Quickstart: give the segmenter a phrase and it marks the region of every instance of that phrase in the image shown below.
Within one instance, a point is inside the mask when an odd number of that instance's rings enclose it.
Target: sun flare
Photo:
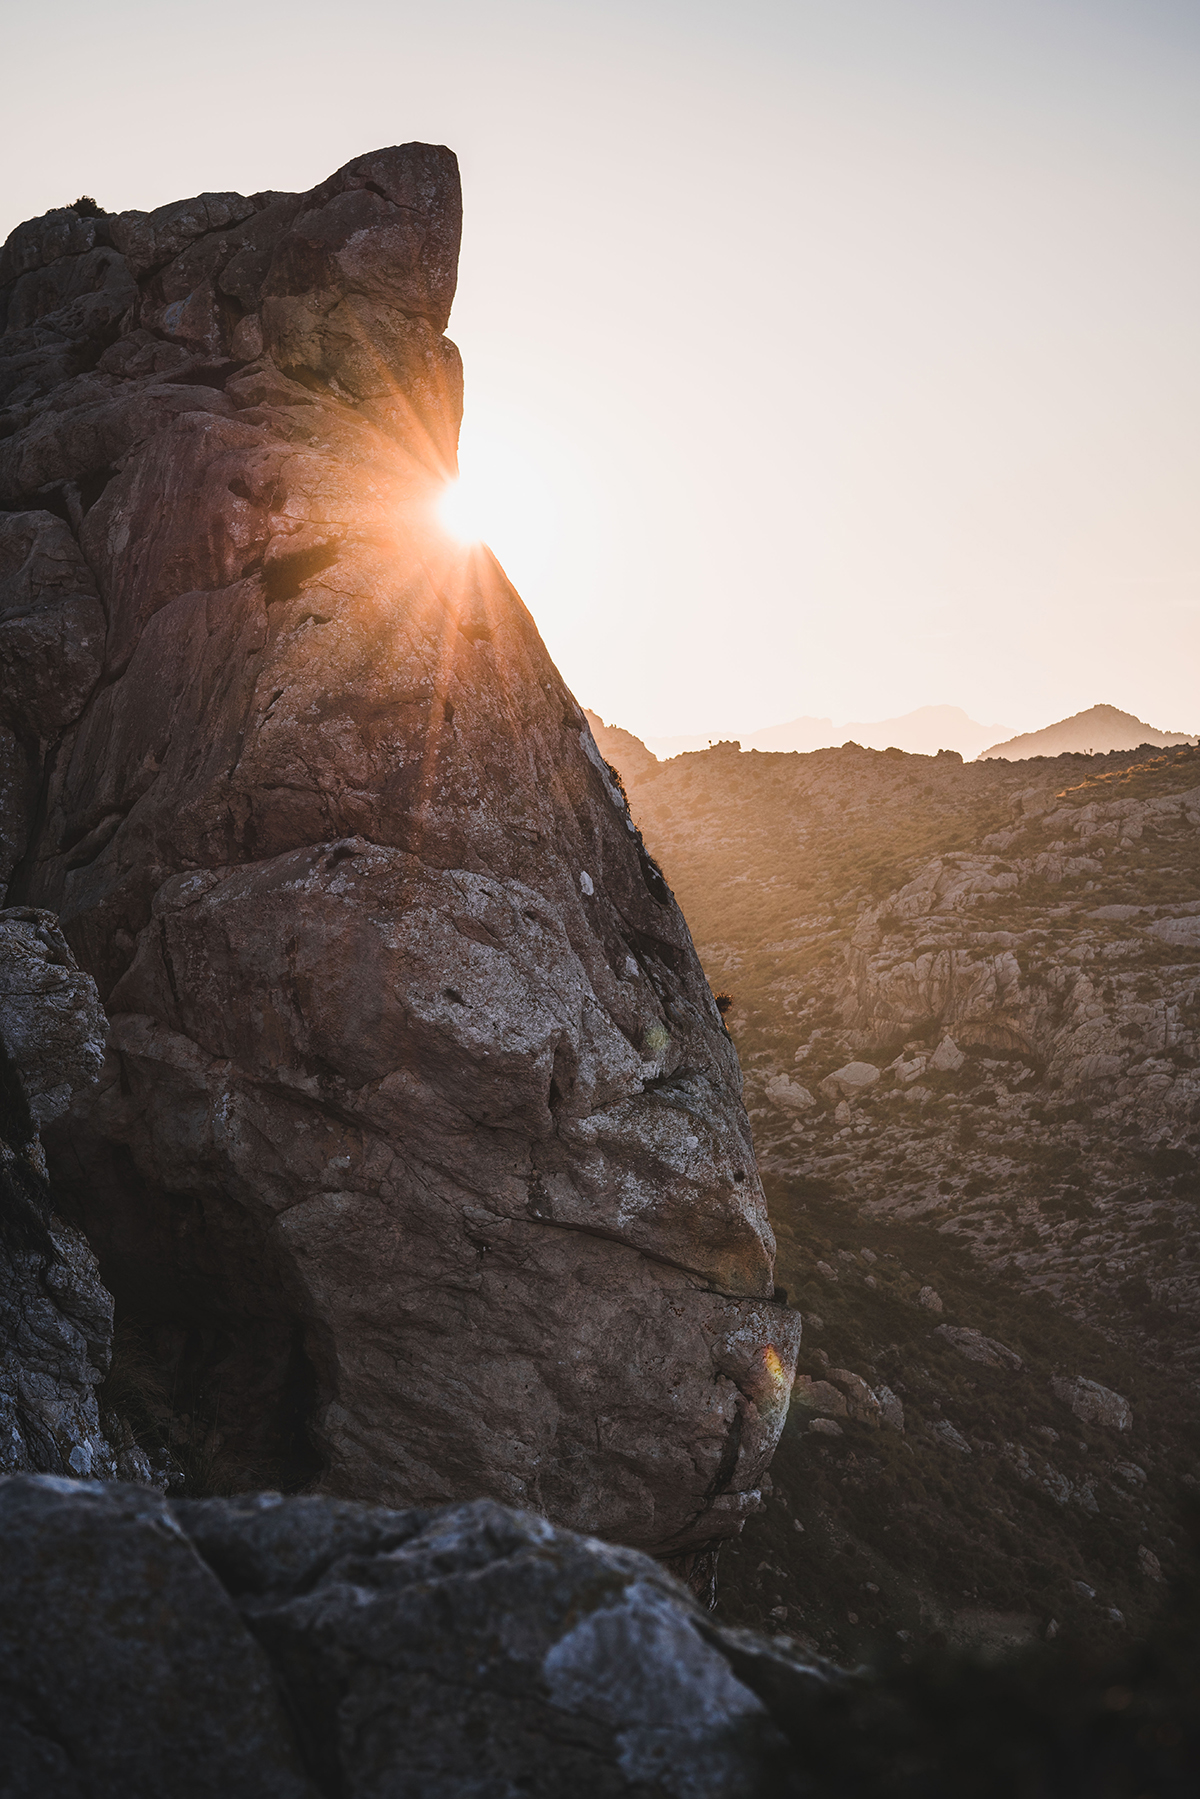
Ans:
[[[587,531],[584,481],[572,460],[535,421],[518,415],[472,415],[464,424],[459,454],[460,475],[444,487],[436,506],[439,525],[453,539],[464,546],[487,544],[517,582],[536,577],[558,552],[565,529],[579,542]]]
[[[527,562],[557,529],[557,507],[547,476],[544,449],[521,441],[517,434],[477,428],[464,436],[460,451],[460,473],[458,479],[446,485],[438,504],[439,521],[448,534],[463,545],[486,543],[505,561]]]
[[[478,482],[460,477],[446,485],[438,501],[437,514],[441,526],[451,537],[464,546],[477,544],[485,540],[489,534],[485,519],[486,509],[486,496],[480,491]]]

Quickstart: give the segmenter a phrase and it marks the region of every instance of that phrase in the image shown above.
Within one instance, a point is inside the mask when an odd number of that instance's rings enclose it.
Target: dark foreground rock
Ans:
[[[954,1799],[1192,1799],[1200,1772],[1196,1593],[1182,1592],[1149,1639],[1107,1659],[1083,1645],[1044,1645],[998,1663],[938,1651],[843,1673],[777,1639],[723,1628],[653,1561],[486,1501],[431,1513],[273,1494],[174,1503],[145,1488],[25,1476],[0,1481],[0,1792],[15,1799],[515,1799]]]
[[[752,1793],[763,1755],[780,1743],[761,1702],[734,1674],[711,1626],[683,1589],[645,1556],[557,1530],[541,1519],[484,1501],[439,1513],[395,1512],[321,1498],[251,1497],[170,1503],[148,1489],[18,1476],[0,1483],[0,1698],[8,1724],[0,1740],[0,1788],[8,1799],[127,1799],[170,1793],[174,1799],[389,1795],[389,1799],[504,1799],[515,1793],[730,1799]]]
[[[46,1152],[117,1303],[175,1403],[171,1447],[232,1485],[308,1486],[389,1503],[441,1502],[485,1493],[659,1553],[690,1553],[741,1526],[782,1426],[800,1325],[773,1301],[773,1245],[740,1092],[740,1071],[682,917],[529,616],[490,554],[454,545],[437,526],[433,505],[454,465],[462,384],[457,350],[444,336],[456,279],[460,200],[454,156],[418,143],[359,157],[308,194],[204,195],[147,213],[86,219],[66,209],[18,228],[0,256],[0,663],[6,668],[0,725],[9,903],[51,909],[109,1011],[108,1059],[99,1086],[50,1127]]]

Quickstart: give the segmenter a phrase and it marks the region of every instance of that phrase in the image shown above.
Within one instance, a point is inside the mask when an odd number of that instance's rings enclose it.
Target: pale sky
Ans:
[[[944,703],[1022,730],[1106,701],[1164,728],[1200,730],[1200,4],[1167,0],[527,0],[431,5],[212,0],[203,10],[61,0],[57,8],[10,11],[0,173],[0,231],[86,190],[111,210],[153,206],[206,189],[306,188],[361,151],[414,138],[450,144],[463,166],[465,221],[459,292],[450,328],[467,365],[463,473],[484,490],[487,533],[581,701],[642,735],[743,733],[805,714],[868,719]]]

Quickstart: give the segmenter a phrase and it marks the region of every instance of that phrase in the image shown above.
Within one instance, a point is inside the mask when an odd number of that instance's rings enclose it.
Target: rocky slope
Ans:
[[[852,1656],[881,1641],[1010,1636],[1123,1627],[1144,1618],[1181,1551],[1173,1506],[1197,1475],[1200,1314],[1195,1271],[1200,1125],[1200,761],[1194,750],[972,764],[850,748],[807,756],[744,754],[722,747],[628,774],[632,809],[687,909],[710,979],[736,998],[728,1017],[745,1063],[756,1141],[780,1241],[779,1276],[807,1316],[798,1398],[773,1474],[776,1493],[767,1517],[722,1559],[722,1594],[732,1616],[782,1622],[831,1653]]]
[[[679,911],[528,615],[492,558],[456,547],[435,526],[432,504],[454,463],[462,376],[445,330],[455,285],[460,206],[455,158],[437,146],[409,145],[358,158],[308,194],[207,194],[144,214],[84,217],[68,208],[18,228],[0,254],[5,333],[0,345],[0,659],[7,669],[0,717],[9,905],[51,909],[109,1012],[102,1078],[46,1134],[52,1174],[100,1259],[142,1416],[201,1486],[304,1485],[395,1503],[491,1495],[659,1552],[691,1553],[740,1526],[782,1427],[800,1319],[773,1299],[773,1243],[740,1095],[739,1067]]]

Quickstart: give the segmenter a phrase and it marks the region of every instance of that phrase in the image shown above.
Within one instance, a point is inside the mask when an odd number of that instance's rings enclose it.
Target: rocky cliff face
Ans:
[[[124,1316],[137,1325],[175,1399],[176,1427],[234,1483],[303,1484],[395,1503],[489,1494],[660,1552],[693,1550],[739,1526],[782,1426],[800,1318],[772,1300],[773,1243],[740,1097],[739,1068],[679,911],[531,620],[491,556],[447,541],[431,507],[453,464],[461,386],[457,352],[443,335],[454,290],[459,220],[457,169],[447,150],[414,144],[360,158],[307,195],[206,195],[144,215],[50,214],[17,230],[2,252],[0,618],[9,903],[53,909],[111,1018],[100,1088],[55,1124],[48,1146]]]

